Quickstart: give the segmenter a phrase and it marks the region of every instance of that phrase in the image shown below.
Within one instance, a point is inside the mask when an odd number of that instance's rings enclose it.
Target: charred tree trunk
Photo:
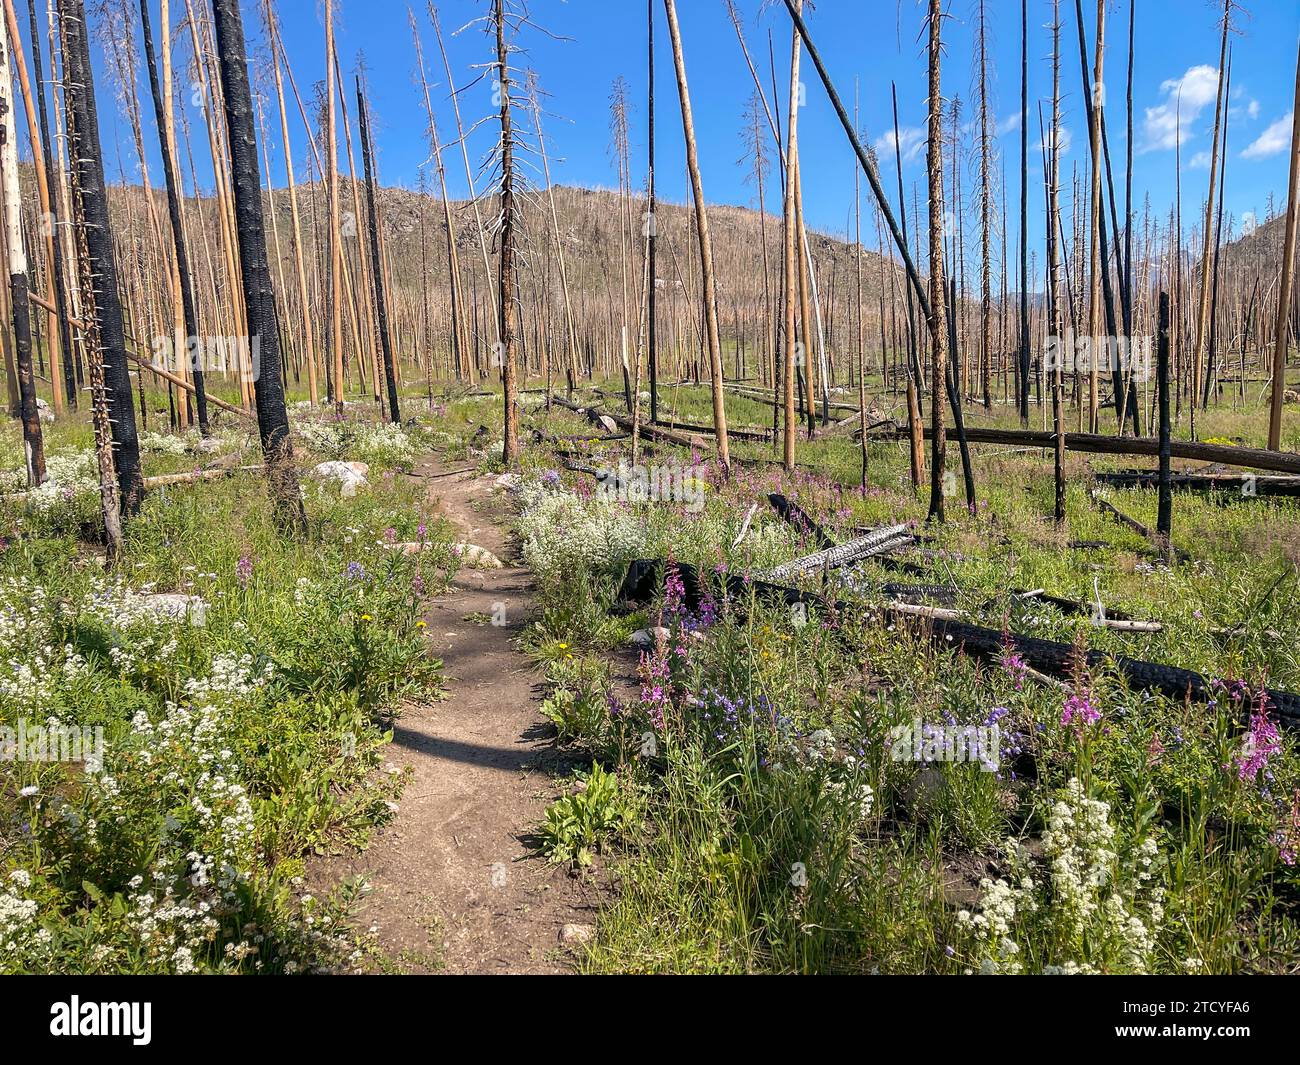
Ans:
[[[230,164],[249,343],[259,343],[260,361],[254,360],[254,391],[259,430],[271,495],[279,524],[285,532],[299,533],[305,529],[305,517],[295,468],[283,387],[276,304],[268,266],[260,180],[242,21],[237,0],[214,0],[213,7],[219,68],[230,154]],[[342,382],[335,382],[340,399]]]
[[[501,157],[499,292],[499,353],[504,393],[503,462],[509,468],[519,459],[516,348],[516,319],[517,315],[515,250],[517,215],[515,198],[514,149],[507,45],[505,39],[505,0],[495,0],[496,61],[500,101]]]
[[[948,369],[948,344],[944,326],[946,295],[943,233],[944,225],[944,196],[942,172],[943,113],[940,76],[942,0],[930,0],[928,20],[928,104],[929,108],[927,162],[929,197],[930,302],[932,451],[931,456],[931,493],[928,518],[942,523],[946,517],[944,503],[946,442],[943,411],[946,376]]]
[[[58,9],[64,64],[64,87],[69,143],[69,159],[81,206],[80,226],[84,229],[84,244],[91,281],[96,322],[96,341],[102,366],[107,419],[111,426],[113,467],[117,478],[119,507],[126,516],[137,512],[143,493],[133,396],[126,354],[124,324],[109,217],[96,104],[82,0],[59,0]]]
[[[363,94],[360,76],[356,78],[358,111],[369,219],[370,248],[378,325],[391,423],[401,423],[394,356],[389,330],[387,301],[384,280],[384,272],[379,243],[379,221],[376,200],[376,183],[367,103]]]

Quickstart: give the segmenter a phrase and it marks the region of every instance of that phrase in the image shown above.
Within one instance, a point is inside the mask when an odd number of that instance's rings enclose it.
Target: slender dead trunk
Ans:
[[[376,198],[376,183],[367,103],[363,91],[361,79],[358,74],[356,81],[359,123],[367,197],[372,275],[380,341],[389,406],[390,421],[394,424],[401,424],[394,354],[389,329],[387,298],[383,266],[380,252],[379,219]]]
[[[503,462],[508,468],[516,463],[519,456],[516,348],[516,323],[517,315],[515,243],[516,239],[517,213],[514,167],[514,140],[508,52],[505,35],[505,0],[495,0],[496,62],[500,105],[501,149],[499,292],[500,297],[498,353],[500,357],[504,396]]]
[[[29,0],[28,6],[33,66],[35,81],[31,91],[36,97],[39,115],[40,151],[36,151],[36,137],[32,132],[33,156],[38,163],[38,187],[41,197],[42,227],[46,245],[46,259],[50,275],[48,284],[56,309],[50,322],[51,337],[57,331],[61,373],[56,380],[63,393],[56,386],[56,412],[61,409],[64,401],[71,410],[77,410],[76,372],[71,334],[67,319],[70,314],[60,221],[60,189],[51,184],[51,171],[61,187],[57,162],[52,154],[49,119],[44,83],[42,52],[35,0]],[[15,56],[21,60],[21,41],[15,47]],[[12,0],[7,0],[7,18],[12,9]]]
[[[96,322],[94,345],[101,361],[106,407],[105,418],[111,426],[113,468],[118,482],[117,502],[125,516],[137,512],[143,493],[133,395],[125,348],[125,331],[107,199],[83,0],[59,0],[58,9],[64,65],[64,90],[72,179],[81,207],[78,221],[89,275],[89,290],[83,284],[83,315],[87,315],[86,302],[93,302]]]
[[[186,241],[181,215],[181,195],[179,189],[179,175],[176,167],[169,135],[170,119],[164,104],[153,43],[148,0],[141,0],[140,5],[143,39],[154,107],[159,133],[169,212],[187,342],[183,350],[196,352],[200,331],[195,302]],[[197,356],[190,366],[200,431],[206,438],[210,433],[205,385],[204,369]],[[163,0],[162,15],[167,18],[167,1]]]
[[[237,0],[213,0],[217,53],[230,153],[232,190],[235,208],[244,300],[248,318],[246,336],[259,347],[260,359],[253,357],[253,382],[259,431],[271,496],[281,530],[296,534],[305,531],[305,518],[296,471],[284,394],[275,296],[268,265],[260,179],[242,21]]]
[[[647,57],[648,86],[647,91],[648,129],[648,200],[646,217],[648,272],[647,320],[647,353],[650,396],[650,420],[652,424],[658,422],[657,325],[656,310],[657,288],[656,248],[657,236],[655,177],[655,84],[654,16],[655,0],[647,0],[647,18],[648,34]]]
[[[931,494],[928,519],[941,523],[946,519],[944,502],[946,445],[945,422],[943,413],[945,380],[948,367],[947,337],[944,329],[946,294],[943,234],[944,228],[944,194],[942,174],[943,108],[940,74],[942,47],[942,0],[930,0],[928,20],[928,129],[927,172],[929,196],[929,242],[930,264],[929,295],[930,308],[932,437],[931,460]]]
[[[1020,335],[1019,340],[1020,393],[1018,400],[1021,426],[1028,429],[1030,377],[1030,336],[1029,332],[1028,273],[1029,268],[1028,253],[1028,41],[1027,0],[1022,0],[1021,107],[1020,256],[1020,277],[1019,310]]]
[[[707,211],[699,167],[696,141],[680,31],[674,0],[665,0],[665,4],[676,73],[686,146],[687,164],[692,187],[702,272],[705,322],[710,369],[714,427],[718,459],[726,475],[730,472],[730,461],[724,395],[712,245]]]
[[[46,479],[43,437],[38,411],[34,372],[27,258],[24,250],[21,217],[21,197],[18,167],[17,137],[14,116],[11,43],[6,22],[0,19],[0,168],[3,172],[3,205],[11,309],[20,400],[20,408],[28,487],[39,487]]]
[[[326,52],[326,74],[324,90],[327,98],[325,142],[326,158],[322,177],[327,182],[328,196],[328,222],[330,297],[330,348],[333,364],[333,398],[337,413],[342,414],[344,407],[344,372],[342,312],[344,299],[342,279],[342,250],[340,244],[340,206],[338,184],[335,83],[335,53],[333,35],[333,0],[325,0]]]
[[[294,175],[293,160],[281,67],[282,54],[277,21],[269,0],[264,0],[264,14],[272,55],[272,66],[278,102],[287,185],[291,215],[297,286],[305,344],[309,394],[310,402],[314,406],[319,402],[317,357],[315,341],[316,330],[309,300],[299,214],[297,190]]]
[[[1225,66],[1232,0],[1224,0],[1217,88],[1215,120],[1213,131],[1202,249],[1201,278],[1193,345],[1192,389],[1191,402],[1193,435],[1195,439],[1194,423],[1197,394],[1201,384],[1204,352],[1210,305],[1210,272],[1216,196],[1216,175],[1219,162],[1221,133],[1225,98]],[[1205,395],[1208,401],[1208,387]]]
[[[797,256],[796,188],[792,172],[797,164],[798,144],[797,138],[798,120],[799,70],[801,52],[798,32],[792,32],[791,70],[790,83],[783,213],[784,239],[783,274],[784,341],[783,454],[785,468],[793,471],[795,460],[796,414],[795,405],[795,377],[802,359],[806,357],[806,345],[801,349],[796,338],[796,309],[799,263]],[[802,12],[803,0],[797,0],[798,13]]]
[[[1272,385],[1268,445],[1270,449],[1279,450],[1281,442],[1281,429],[1288,335],[1288,323],[1296,248],[1297,223],[1300,218],[1300,52],[1298,52],[1296,78],[1285,234],[1272,372]]]

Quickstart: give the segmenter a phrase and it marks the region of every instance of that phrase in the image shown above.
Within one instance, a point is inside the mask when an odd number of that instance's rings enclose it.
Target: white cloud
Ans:
[[[1059,147],[1062,156],[1068,154],[1072,146],[1072,132],[1068,127],[1062,126],[1060,130]],[[1041,140],[1036,146],[1037,150],[1041,152],[1046,148],[1050,151],[1050,137],[1046,140]]]
[[[1292,126],[1294,117],[1292,111],[1288,113],[1267,127],[1256,140],[1241,152],[1241,157],[1247,159],[1263,159],[1279,153],[1290,147]]]
[[[916,127],[900,127],[898,137],[898,146],[903,162],[912,163],[918,159],[926,147],[927,136],[923,129]],[[893,158],[895,151],[895,133],[891,129],[876,140],[875,146],[881,157]]]
[[[1208,169],[1211,160],[1209,151],[1201,151],[1194,154],[1187,165],[1193,169]]]
[[[1254,233],[1257,228],[1257,220],[1255,212],[1251,211],[1247,211],[1243,213],[1241,223],[1241,231],[1243,236],[1248,236]]]
[[[1217,96],[1219,75],[1216,68],[1206,65],[1198,65],[1190,68],[1179,78],[1165,80],[1159,87],[1165,101],[1155,108],[1146,108],[1142,143],[1138,147],[1139,154],[1157,150],[1171,150],[1194,135],[1194,123],[1204,109],[1214,103]]]
[[[996,128],[996,135],[1002,136],[1020,129],[1021,123],[1021,113],[1017,111],[1011,113],[1005,118],[998,122]]]

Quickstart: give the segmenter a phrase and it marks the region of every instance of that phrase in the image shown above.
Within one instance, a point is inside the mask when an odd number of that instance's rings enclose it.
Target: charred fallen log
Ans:
[[[1170,476],[1170,485],[1175,490],[1224,493],[1241,498],[1266,497],[1300,497],[1300,477],[1222,473],[1209,474],[1175,473]],[[1094,475],[1100,484],[1116,487],[1158,488],[1159,483],[1159,471],[1134,471],[1102,472]]]
[[[1031,669],[1052,677],[1069,678],[1073,668],[1075,649],[1069,644],[999,630],[945,617],[927,617],[924,622],[935,642],[984,661],[994,661],[1008,649],[1019,655]],[[1206,701],[1215,695],[1210,679],[1192,670],[1094,650],[1085,652],[1085,661],[1091,667],[1114,667],[1132,688],[1158,692],[1170,698]],[[860,608],[846,602],[773,582],[729,574],[719,580],[719,590],[730,600],[745,600],[751,595],[771,605],[803,604],[842,614]],[[618,594],[618,603],[628,610],[650,603],[663,586],[664,560],[654,559],[633,561]],[[1284,726],[1300,728],[1300,694],[1267,688],[1268,703]],[[696,610],[707,593],[694,566],[676,562],[687,609]],[[916,617],[884,605],[867,609],[889,624],[917,625]]]

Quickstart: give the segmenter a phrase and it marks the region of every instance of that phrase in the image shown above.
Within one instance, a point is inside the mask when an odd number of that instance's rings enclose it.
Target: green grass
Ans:
[[[1014,665],[981,664],[934,644],[923,630],[880,626],[863,611],[806,618],[751,602],[724,604],[701,635],[671,601],[624,620],[607,612],[630,559],[668,556],[706,572],[758,570],[806,551],[764,504],[740,547],[731,547],[749,505],[781,490],[842,540],[859,527],[926,518],[928,498],[911,490],[904,444],[872,444],[867,497],[856,492],[861,450],[851,440],[800,441],[796,474],[769,463],[738,468],[729,483],[712,473],[701,514],[671,503],[607,504],[593,498],[591,477],[565,472],[562,457],[536,447],[525,454],[520,535],[538,578],[540,616],[527,642],[562,695],[553,705],[568,742],[585,746],[635,800],[638,816],[603,844],[617,884],[583,964],[590,971],[739,972],[1291,972],[1300,967],[1294,851],[1300,824],[1293,802],[1300,776],[1293,737],[1284,734],[1252,775],[1241,726],[1250,706],[1226,689],[1210,707],[1129,689],[1112,669],[1078,670],[1065,691],[1020,677]],[[1300,617],[1294,609],[1300,510],[1293,502],[1176,495],[1173,540],[1193,561],[1166,567],[1140,537],[1101,514],[1088,499],[1088,464],[1070,454],[1066,528],[1053,525],[1050,454],[976,446],[977,513],[950,499],[948,525],[924,530],[946,556],[921,561],[923,576],[899,575],[868,561],[838,594],[867,607],[885,580],[960,585],[960,607],[985,624],[1198,670],[1227,683],[1300,690]],[[968,764],[892,758],[893,729],[913,722],[979,726],[996,717],[1003,734],[999,773]],[[611,681],[603,716],[591,686],[632,626],[663,622],[671,633],[665,653],[644,659],[639,690]],[[1038,588],[1164,623],[1157,633],[1123,633],[1008,596],[1008,588]],[[709,422],[707,388],[663,390],[660,408],[686,422]],[[1201,432],[1260,443],[1255,415],[1215,411],[1200,419]],[[585,420],[557,408],[525,420],[553,435],[583,434]],[[1155,493],[1129,489],[1109,497],[1124,511],[1153,526]],[[768,408],[727,396],[731,424],[765,425]],[[1101,713],[1095,724],[1062,723],[1068,696],[1086,697]],[[625,443],[579,447],[591,465],[614,464]],[[654,445],[644,463],[692,461],[677,449]],[[771,458],[772,446],[732,443],[734,455]],[[1103,540],[1105,549],[1070,549],[1069,540]],[[1016,425],[1013,412],[971,423]],[[546,469],[560,472],[559,485],[539,481]]]

